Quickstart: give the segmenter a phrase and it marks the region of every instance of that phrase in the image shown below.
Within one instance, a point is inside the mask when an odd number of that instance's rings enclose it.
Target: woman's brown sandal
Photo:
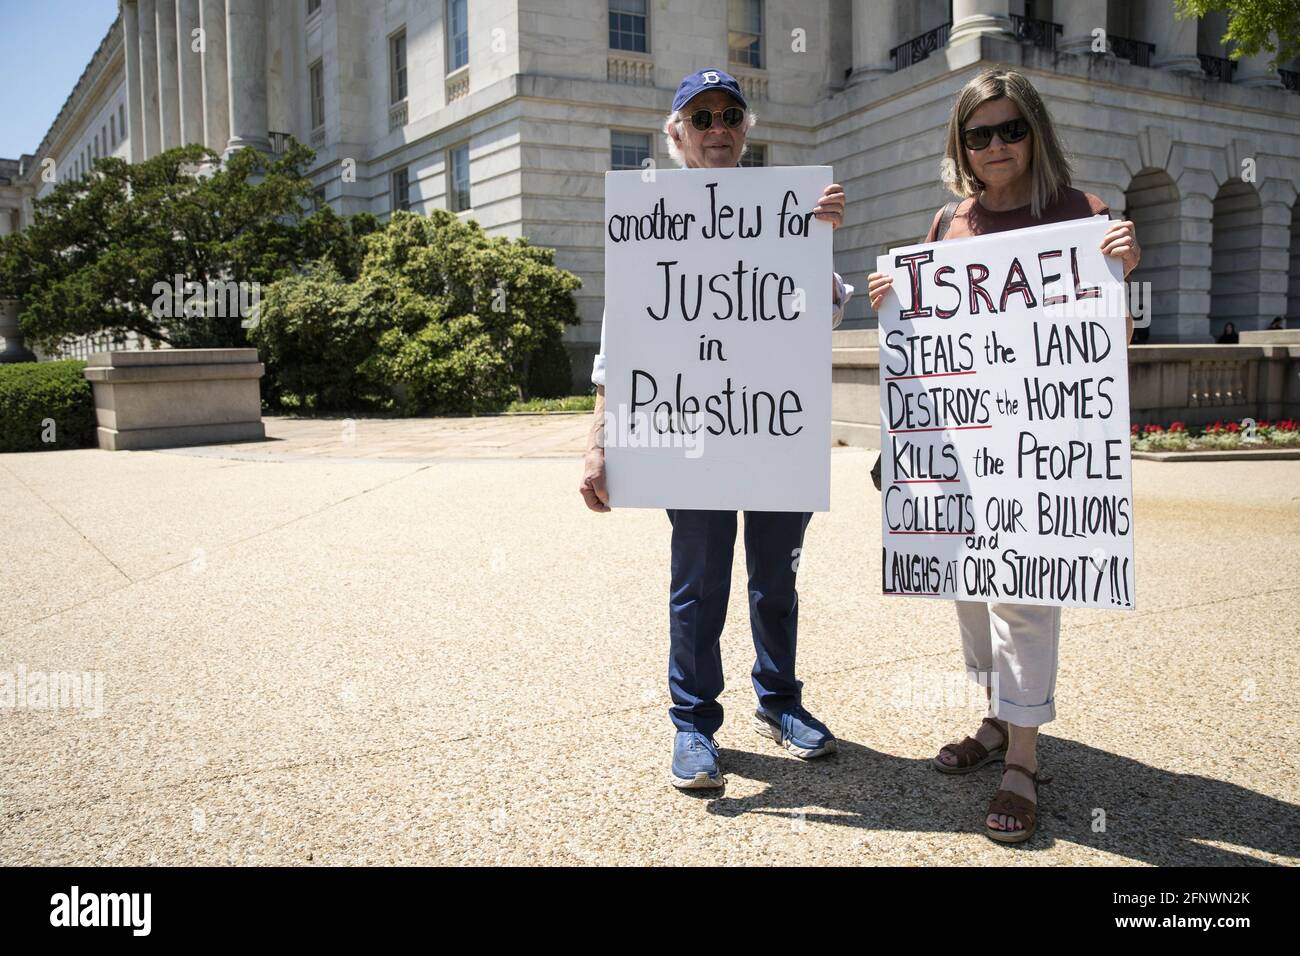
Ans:
[[[1030,779],[1034,786],[1034,802],[1012,791],[1000,788],[996,791],[986,813],[986,834],[996,842],[1011,844],[1020,843],[1029,839],[1036,829],[1038,807],[1037,803],[1039,786],[1050,782],[1050,778],[1040,779],[1041,767],[1039,773],[1032,773],[1019,764],[1006,763],[1004,771],[1016,770]],[[987,816],[995,814],[1009,816],[1020,824],[1021,830],[999,830],[987,825]]]
[[[991,762],[1002,759],[1005,754],[1008,741],[1006,732],[993,718],[985,717],[982,722],[991,725],[1001,737],[1001,742],[990,749],[974,738],[968,736],[958,743],[944,745],[938,754],[952,753],[956,758],[958,763],[952,765],[946,764],[936,756],[932,762],[934,767],[942,773],[956,775],[970,773]]]

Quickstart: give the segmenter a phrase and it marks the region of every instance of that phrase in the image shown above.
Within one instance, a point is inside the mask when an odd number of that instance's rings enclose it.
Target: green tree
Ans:
[[[267,397],[273,404],[314,410],[374,407],[417,414],[500,410],[512,399],[563,394],[569,389],[570,368],[560,340],[565,326],[578,323],[573,293],[581,285],[578,277],[554,266],[554,252],[519,239],[488,238],[479,225],[438,209],[426,217],[398,211],[388,224],[359,240],[365,251],[355,281],[348,281],[343,269],[331,263],[275,283],[266,294],[259,323],[250,335],[267,365]]]
[[[1211,12],[1226,12],[1228,17],[1227,31],[1220,41],[1233,48],[1230,55],[1234,60],[1243,56],[1254,56],[1263,51],[1274,54],[1273,60],[1274,66],[1282,66],[1300,54],[1300,3],[1295,0],[1176,0],[1179,18],[1203,17]]]
[[[181,147],[134,165],[112,156],[98,161],[89,176],[61,183],[36,203],[34,224],[0,245],[0,287],[25,303],[19,319],[29,340],[50,351],[70,337],[102,333],[121,336],[130,331],[179,348],[247,345],[244,310],[227,308],[237,299],[228,292],[243,287],[250,302],[252,291],[293,273],[309,260],[325,255],[344,274],[357,267],[359,235],[328,208],[310,214],[311,183],[302,173],[314,153],[294,140],[283,156],[271,158],[255,150],[241,150],[217,166],[215,154],[199,146]],[[181,299],[172,295],[179,275]],[[360,222],[359,230],[373,229],[373,222]]]

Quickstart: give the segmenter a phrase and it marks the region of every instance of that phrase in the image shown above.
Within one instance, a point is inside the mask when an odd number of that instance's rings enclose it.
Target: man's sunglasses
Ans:
[[[713,111],[703,108],[697,109],[690,114],[690,120],[692,125],[696,130],[705,131],[711,128],[713,124],[714,116],[720,114],[723,125],[730,130],[738,127],[744,122],[745,116],[744,110],[738,107],[730,107],[719,111]]]
[[[969,149],[977,151],[987,148],[991,142],[993,134],[996,132],[1003,143],[1009,144],[1019,142],[1029,134],[1029,124],[1022,118],[1016,118],[995,126],[983,126],[964,129],[961,134],[964,145]]]

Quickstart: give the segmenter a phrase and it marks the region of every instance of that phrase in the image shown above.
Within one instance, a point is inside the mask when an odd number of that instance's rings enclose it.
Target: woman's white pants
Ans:
[[[1054,693],[1058,663],[1061,608],[1052,606],[956,601],[956,607],[968,675],[983,686],[992,687],[989,715],[1019,726],[1037,727],[1055,718]]]

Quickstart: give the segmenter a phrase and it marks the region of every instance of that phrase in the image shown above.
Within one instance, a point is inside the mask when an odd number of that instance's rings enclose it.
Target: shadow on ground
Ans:
[[[1027,843],[1007,850],[1034,853],[1049,849],[1058,839],[1152,865],[1268,865],[1254,856],[1205,843],[1222,843],[1300,859],[1300,807],[1213,778],[1167,771],[1065,739],[1042,736],[1039,745],[1040,763],[1053,780],[1041,790],[1042,811],[1038,833]],[[720,754],[726,774],[767,784],[760,794],[739,799],[697,790],[713,814],[734,817],[749,813],[786,816],[802,814],[805,821],[882,831],[982,833],[985,812],[1001,777],[1000,762],[964,776],[945,776],[933,770],[928,760],[898,758],[840,739],[838,755],[808,763],[782,755],[723,749]],[[1105,811],[1105,831],[1093,831],[1096,810]]]

